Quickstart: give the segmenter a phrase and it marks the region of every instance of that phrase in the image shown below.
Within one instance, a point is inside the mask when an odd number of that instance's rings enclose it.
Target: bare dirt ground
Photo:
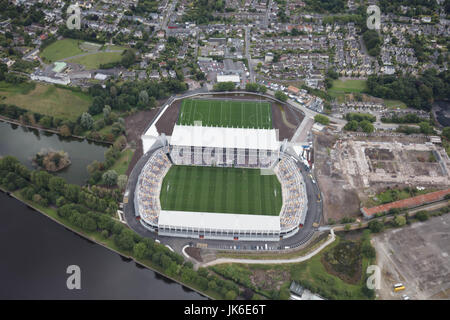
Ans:
[[[385,190],[389,187],[394,188],[412,187],[416,186],[446,188],[450,183],[450,160],[444,155],[442,147],[425,143],[429,140],[425,137],[397,136],[388,135],[378,136],[366,136],[354,134],[341,134],[334,136],[330,134],[315,134],[315,171],[324,199],[324,214],[325,220],[332,219],[336,221],[345,216],[360,216],[359,208],[368,202],[370,196]]]
[[[271,290],[273,289],[280,290],[282,284],[290,279],[290,275],[288,271],[270,270],[252,270],[252,274],[250,275],[250,279],[253,284],[260,287],[265,290]]]
[[[433,218],[425,222],[417,223],[398,229],[390,230],[374,237],[372,241],[377,253],[377,264],[381,269],[381,289],[376,291],[380,299],[401,299],[404,293],[412,299],[450,299],[450,214]],[[403,283],[406,289],[395,293],[392,286],[396,283]]]
[[[189,247],[185,250],[187,254],[196,260],[200,262],[203,262],[203,260],[201,256],[201,250],[202,249],[193,247]]]
[[[158,106],[151,110],[146,110],[140,111],[129,116],[125,118],[126,135],[128,144],[133,144],[136,151],[134,154],[126,173],[128,176],[132,170],[137,162],[143,155],[141,136],[158,112],[160,108],[165,102],[167,100],[158,101]]]
[[[356,191],[350,187],[344,176],[339,172],[334,169],[330,157],[328,153],[338,138],[330,135],[315,135],[314,147],[315,157],[314,155],[315,172],[323,197],[323,211],[325,222],[331,219],[337,221],[346,216],[360,216],[360,203],[358,195]]]

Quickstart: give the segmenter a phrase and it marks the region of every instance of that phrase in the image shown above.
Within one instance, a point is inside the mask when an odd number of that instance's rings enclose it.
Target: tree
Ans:
[[[212,280],[208,282],[208,288],[212,290],[215,290],[217,287],[217,285],[215,281],[213,280]]]
[[[257,92],[259,87],[260,86],[256,83],[247,83],[245,89],[246,91],[253,92]]]
[[[33,171],[31,175],[31,181],[39,188],[43,188],[47,189],[49,184],[50,179],[52,176],[52,175],[45,171]]]
[[[370,240],[365,240],[367,241],[364,241],[361,247],[361,252],[364,257],[371,259],[376,257],[376,252],[373,246],[371,245]]]
[[[93,126],[94,121],[92,117],[89,113],[85,112],[81,115],[80,122],[81,126],[86,130],[90,130]]]
[[[114,170],[109,170],[102,175],[103,183],[108,186],[111,187],[116,185],[117,184],[118,176],[117,172]]]
[[[383,231],[384,225],[381,221],[375,220],[369,222],[368,226],[371,231],[371,232],[376,233]]]
[[[275,98],[283,102],[286,102],[288,98],[288,96],[283,92],[279,90],[275,92]]]
[[[232,300],[236,299],[236,295],[237,296],[235,291],[231,290],[229,290],[226,294],[225,299],[228,300]]]
[[[126,188],[127,180],[128,179],[126,175],[119,175],[117,180],[117,184],[120,190],[124,190]]]
[[[417,212],[415,216],[419,221],[424,221],[428,220],[429,216],[427,211],[423,210],[422,210],[418,212]]]
[[[84,230],[92,232],[97,230],[97,224],[93,218],[89,217],[84,217],[83,221],[82,222],[82,227]]]
[[[372,133],[374,131],[374,127],[372,123],[367,120],[364,120],[360,122],[359,125],[364,132],[368,133]]]
[[[127,141],[125,137],[125,136],[122,135],[114,142],[113,147],[117,150],[121,151],[122,150],[126,147]]]
[[[133,250],[133,252],[135,256],[137,259],[141,260],[147,257],[148,251],[146,244],[144,242],[140,242],[136,244],[135,243]]]
[[[70,136],[71,135],[71,131],[69,127],[68,126],[64,124],[65,125],[63,125],[59,128],[59,132],[61,136],[66,137]]]
[[[136,59],[136,56],[133,50],[129,49],[126,49],[122,54],[121,64],[126,68],[132,67],[130,66],[133,65]]]
[[[445,127],[442,131],[442,135],[447,139],[450,140],[450,127]]]
[[[115,242],[118,247],[124,250],[132,250],[134,247],[133,231],[124,228],[119,235],[115,237]]]
[[[65,179],[62,178],[57,176],[53,176],[55,177],[51,177],[49,180],[48,186],[50,191],[56,192],[59,194],[63,194],[66,183]]]
[[[317,114],[314,118],[315,122],[317,122],[324,125],[328,125],[330,121],[329,118],[323,115],[319,114]]]
[[[111,107],[109,105],[105,105],[105,106],[102,111],[103,111],[104,118],[107,119],[108,119],[111,113]],[[111,87],[111,89],[114,88],[116,87]]]

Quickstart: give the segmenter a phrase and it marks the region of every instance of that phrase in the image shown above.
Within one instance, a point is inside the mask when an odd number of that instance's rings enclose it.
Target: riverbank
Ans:
[[[20,194],[20,190],[14,192],[10,192],[6,190],[0,185],[0,191],[14,198],[33,210],[40,213],[72,232],[85,239],[93,242],[113,252],[118,254],[123,258],[134,262],[141,267],[146,268],[156,273],[161,276],[189,289],[211,300],[220,299],[220,297],[213,297],[211,293],[206,293],[190,285],[184,283],[180,280],[169,276],[163,273],[161,269],[153,265],[148,261],[142,261],[135,258],[129,253],[117,248],[110,239],[102,240],[100,235],[95,232],[86,233],[79,230],[75,227],[71,226],[60,219],[57,214],[56,209],[49,207],[42,207],[24,199]]]
[[[24,124],[19,121],[10,119],[0,115],[0,121],[28,128],[29,129],[39,130],[42,131],[55,134],[62,137],[67,138],[72,138],[89,141],[92,142],[103,144],[113,145],[114,142],[104,141],[106,140],[100,140],[89,138],[86,136],[80,136],[74,135],[72,134],[66,137],[61,135],[59,131],[57,130],[41,127],[43,126],[35,126],[27,124]]]

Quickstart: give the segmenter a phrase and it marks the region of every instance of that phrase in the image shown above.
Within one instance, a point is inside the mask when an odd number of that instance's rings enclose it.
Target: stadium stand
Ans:
[[[274,168],[274,170],[282,186],[283,204],[280,214],[280,223],[282,235],[290,232],[300,226],[302,226],[306,217],[307,207],[307,203],[306,190],[302,176],[295,163],[290,156],[283,154],[281,159]]]

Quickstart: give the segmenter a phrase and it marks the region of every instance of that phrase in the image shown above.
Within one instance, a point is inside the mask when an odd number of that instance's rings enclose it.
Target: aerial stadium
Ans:
[[[292,236],[304,225],[308,205],[305,184],[292,156],[285,152],[288,135],[280,142],[280,128],[274,128],[273,120],[279,110],[266,100],[214,98],[185,98],[160,115],[153,125],[142,136],[144,154],[150,154],[139,174],[134,193],[134,209],[136,217],[144,227],[161,235],[199,239],[275,241]]]

